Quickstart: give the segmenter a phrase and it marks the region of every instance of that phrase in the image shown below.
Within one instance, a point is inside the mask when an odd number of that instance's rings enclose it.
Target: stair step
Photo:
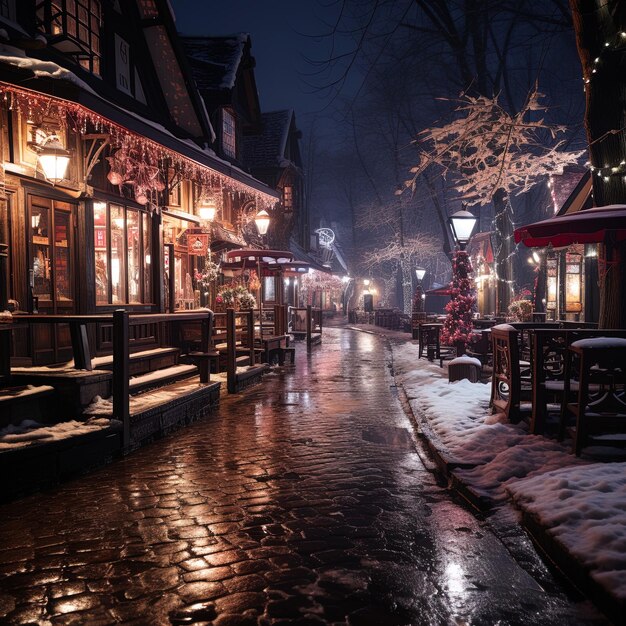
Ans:
[[[129,370],[131,375],[138,375],[176,365],[178,362],[180,352],[178,348],[172,347],[162,347],[129,354]],[[113,354],[100,357],[96,357],[92,359],[92,364],[95,369],[113,369]]]
[[[54,406],[55,402],[50,402],[50,397],[54,395],[54,388],[46,385],[37,386],[27,385],[20,385],[0,388],[0,427],[18,423],[26,419],[48,422],[53,418],[50,408]]]
[[[196,374],[198,370],[197,366],[188,364],[181,364],[132,377],[129,381],[129,389],[131,393],[138,393],[150,388],[160,387],[184,378],[187,378]]]

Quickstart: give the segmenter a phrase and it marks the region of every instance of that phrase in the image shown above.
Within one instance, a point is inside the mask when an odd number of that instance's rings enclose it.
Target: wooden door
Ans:
[[[28,255],[29,279],[33,302],[33,309],[42,314],[53,314],[58,315],[75,313],[75,295],[76,285],[74,231],[76,204],[28,195]],[[68,325],[48,325],[38,324],[33,326],[32,332],[33,364],[45,364],[62,362],[72,359],[71,339]]]

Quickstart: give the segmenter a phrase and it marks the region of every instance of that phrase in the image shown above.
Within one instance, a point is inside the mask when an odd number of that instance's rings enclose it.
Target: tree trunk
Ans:
[[[626,3],[616,0],[570,0],[579,56],[581,60],[586,96],[586,109],[585,124],[590,150],[590,162],[594,169],[593,184],[594,204],[598,206],[626,203],[626,133],[626,50],[621,32],[626,22]],[[599,268],[600,278],[600,303],[599,328],[615,328],[621,325],[621,292],[624,258],[611,241],[607,241]]]
[[[512,209],[508,195],[505,190],[499,188],[494,195],[493,201],[494,207],[494,227],[495,235],[493,239],[495,250],[495,265],[497,282],[496,293],[496,314],[507,314],[508,305],[510,304],[513,284],[512,247],[513,230]]]

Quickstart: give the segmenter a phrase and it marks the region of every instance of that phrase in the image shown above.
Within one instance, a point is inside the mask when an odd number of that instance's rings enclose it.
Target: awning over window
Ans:
[[[609,205],[580,211],[552,218],[517,228],[514,233],[516,244],[521,242],[530,247],[545,247],[549,245],[556,247],[564,247],[572,244],[597,243],[603,242],[609,232],[614,231],[616,241],[626,241],[626,205]]]

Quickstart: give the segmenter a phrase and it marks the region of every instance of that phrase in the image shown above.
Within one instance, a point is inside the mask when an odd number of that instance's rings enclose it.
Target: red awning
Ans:
[[[544,247],[550,244],[554,247],[564,247],[572,244],[599,243],[604,241],[609,231],[614,231],[617,242],[626,240],[626,205],[608,205],[579,211],[575,213],[566,214],[517,228],[514,233],[516,243],[522,242],[529,247]]]

